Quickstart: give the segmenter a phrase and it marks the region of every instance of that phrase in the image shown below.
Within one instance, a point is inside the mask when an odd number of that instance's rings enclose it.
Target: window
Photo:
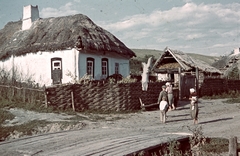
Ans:
[[[119,63],[115,63],[115,74],[119,74]]]
[[[51,69],[54,70],[58,69],[61,70],[62,66],[62,59],[60,58],[54,57],[56,58],[51,58]]]
[[[102,77],[105,78],[108,76],[108,59],[107,58],[103,58],[102,61]]]
[[[60,69],[61,69],[61,61],[53,61],[53,70]]]
[[[90,75],[93,79],[94,77],[94,58],[87,58],[87,75]]]

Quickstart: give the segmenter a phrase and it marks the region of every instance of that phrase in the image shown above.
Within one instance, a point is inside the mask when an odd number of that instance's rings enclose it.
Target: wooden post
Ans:
[[[179,66],[178,71],[178,73],[179,77],[178,75],[179,79],[178,77],[179,81],[178,79],[179,83],[179,100],[183,99],[182,98],[182,97],[181,93],[182,95],[181,90],[181,68]]]
[[[45,108],[49,107],[48,106],[47,96],[46,92],[44,93],[45,99]]]
[[[229,140],[229,156],[238,156],[237,149],[237,137],[233,136],[231,136]]]
[[[11,102],[13,100],[15,95],[15,90],[13,85],[11,88],[12,89]]]
[[[196,91],[199,96],[199,71],[197,67],[195,70],[196,74],[195,72],[196,76]]]
[[[24,87],[22,88],[23,90],[23,100],[24,104],[26,101],[25,97],[26,95],[26,91]]]
[[[74,100],[73,90],[71,93],[72,102],[72,106],[74,112],[75,111]]]
[[[46,88],[44,84],[44,88],[43,86],[44,90],[44,94],[45,102],[45,108],[47,108],[48,107],[47,94]]]

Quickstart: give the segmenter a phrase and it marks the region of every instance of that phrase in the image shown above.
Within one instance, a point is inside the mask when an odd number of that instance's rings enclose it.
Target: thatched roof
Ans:
[[[236,68],[240,69],[240,53],[235,53],[237,54],[232,54],[220,57],[222,58],[220,59],[213,64],[213,66],[217,68],[222,70],[224,74],[224,76],[228,76],[229,75],[229,71],[230,73],[234,68],[238,67]]]
[[[32,25],[30,29],[22,31],[21,29],[22,23],[21,21],[15,22],[9,22],[0,32],[0,60],[5,59],[11,56],[12,54],[17,55],[23,55],[27,53],[32,53],[40,51],[51,51],[62,50],[76,47],[75,48],[84,50],[85,52],[92,51],[100,53],[115,53],[129,57],[136,56],[134,52],[125,46],[122,42],[109,32],[98,26],[93,22],[86,16],[81,14],[69,16],[41,19],[36,20]]]
[[[222,72],[206,63],[197,59],[194,59],[186,54],[180,51],[176,50],[172,50],[168,48],[165,48],[164,52],[155,63],[153,66],[152,70],[158,73],[166,73],[170,71],[174,72],[178,72],[178,67],[181,67],[182,70],[187,72],[188,71],[195,71],[196,68],[205,73],[209,73],[222,74]]]

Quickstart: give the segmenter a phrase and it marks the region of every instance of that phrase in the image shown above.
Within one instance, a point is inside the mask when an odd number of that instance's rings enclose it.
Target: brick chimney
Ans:
[[[30,28],[32,24],[32,22],[33,22],[39,18],[39,12],[37,4],[36,6],[29,5],[24,7],[23,6],[23,11],[22,26],[22,30],[26,30]]]

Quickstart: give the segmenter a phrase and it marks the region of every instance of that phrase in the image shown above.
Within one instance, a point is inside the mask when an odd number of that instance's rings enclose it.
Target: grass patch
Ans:
[[[229,91],[228,93],[224,92],[225,93],[209,96],[204,96],[201,98],[206,99],[226,99],[228,100],[222,102],[229,103],[240,103],[240,92],[238,91]]]
[[[222,138],[206,138],[206,142],[205,143],[202,147],[202,151],[210,153],[215,153],[220,154],[218,153],[228,152],[228,149],[229,143],[228,139]]]
[[[51,106],[46,108],[43,104],[35,103],[27,103],[16,101],[11,101],[7,99],[1,98],[0,96],[0,110],[1,108],[4,109],[2,108],[6,109],[15,108],[21,108],[27,110],[29,110],[41,113],[60,113],[61,111],[55,108],[51,107]],[[65,112],[69,112],[71,111],[67,111]]]
[[[5,126],[0,125],[0,140],[3,141],[11,134],[13,134],[15,132],[21,133],[21,136],[26,135],[32,135],[32,133],[33,129],[39,126],[44,126],[51,122],[49,122],[42,120],[34,120],[32,121],[21,125],[9,126],[5,127]]]
[[[190,139],[189,137],[189,139],[173,140],[169,140],[169,142],[168,143],[164,143],[152,148],[144,150],[142,150],[129,154],[129,156],[133,156],[144,155],[144,153],[149,153],[152,155],[164,155],[183,156],[190,156],[194,154],[191,150]],[[209,156],[214,154],[215,155],[216,155],[228,152],[229,144],[229,140],[225,138],[206,138],[206,142],[201,147],[199,152],[201,156],[203,155],[207,155]],[[236,150],[240,151],[240,145],[238,142],[238,149]]]
[[[6,119],[7,120],[11,120],[14,119],[15,116],[6,110],[2,109],[0,109],[0,124],[4,123]]]
[[[234,103],[240,103],[240,97],[236,97],[238,98],[230,98],[222,102],[231,104]]]
[[[67,130],[71,130],[76,125],[80,123],[80,125],[83,124],[76,120],[70,121],[65,121],[51,122],[43,120],[34,120],[20,125],[10,126],[6,126],[8,127],[2,126],[0,124],[0,141],[4,141],[11,136],[16,136],[18,139],[18,137],[29,136],[36,134],[44,133],[48,133],[49,131],[54,132],[62,131],[66,129]]]

